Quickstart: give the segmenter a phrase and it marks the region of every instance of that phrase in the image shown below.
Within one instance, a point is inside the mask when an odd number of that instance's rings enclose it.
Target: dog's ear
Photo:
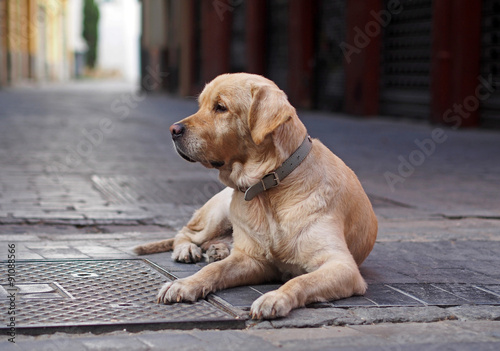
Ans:
[[[258,146],[265,138],[269,134],[296,114],[295,108],[290,104],[285,93],[276,87],[268,86],[262,86],[260,87],[256,87],[253,91],[253,98],[248,118],[248,122],[252,139]]]

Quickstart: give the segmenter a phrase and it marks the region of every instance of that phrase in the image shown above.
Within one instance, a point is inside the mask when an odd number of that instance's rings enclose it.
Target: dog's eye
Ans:
[[[216,112],[220,113],[227,112],[227,107],[224,107],[226,106],[219,104],[221,103],[217,103],[215,106],[215,112]]]

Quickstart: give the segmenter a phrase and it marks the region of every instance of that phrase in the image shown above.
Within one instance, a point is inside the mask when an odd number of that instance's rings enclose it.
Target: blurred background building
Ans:
[[[94,0],[99,9],[97,60],[96,68],[91,73],[85,70],[85,56],[89,47],[82,36],[84,19],[83,10],[84,0],[0,0],[0,86],[11,85],[28,82],[63,81],[88,75],[100,78],[112,77],[137,82],[139,77],[140,4],[139,0]]]
[[[69,75],[69,64],[66,33],[67,5],[67,0],[48,0],[44,1],[30,0],[0,0],[0,86],[24,80],[67,79]]]
[[[206,83],[221,73],[244,71],[261,74],[275,81],[287,93],[293,105],[303,108],[312,108],[364,116],[388,115],[422,119],[454,126],[500,125],[500,0],[0,0],[0,87],[25,82],[62,81],[77,77],[117,78],[139,83],[147,90],[161,90],[184,96],[196,96]],[[96,68],[85,71],[85,57],[88,47],[82,36],[83,24],[82,6],[86,1],[95,1],[100,11]]]
[[[455,126],[500,125],[500,92],[494,85],[500,81],[500,0],[226,0],[142,0],[141,72],[143,77],[148,75],[147,67],[158,67],[169,74],[160,88],[185,96],[198,94],[205,83],[221,73],[245,71],[264,75],[275,81],[288,95],[293,104],[298,107],[323,109],[364,116],[387,115],[426,119]]]
[[[99,3],[100,14],[99,25],[99,37],[97,59],[97,67],[103,75],[119,77],[129,82],[138,82],[139,76],[140,40],[140,2],[137,0],[101,0]]]

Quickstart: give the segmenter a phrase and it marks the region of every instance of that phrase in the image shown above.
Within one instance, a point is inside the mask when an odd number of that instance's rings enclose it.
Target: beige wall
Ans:
[[[69,70],[66,33],[66,12],[67,0],[0,0],[0,29],[2,40],[0,44],[0,84],[13,84],[28,80],[63,80],[69,76]]]

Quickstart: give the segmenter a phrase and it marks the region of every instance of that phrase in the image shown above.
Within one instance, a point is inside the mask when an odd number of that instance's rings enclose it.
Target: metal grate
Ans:
[[[155,302],[156,293],[161,285],[168,279],[144,260],[95,260],[89,261],[16,262],[15,271],[15,288],[5,285],[0,292],[0,308],[6,312],[12,305],[8,294],[15,292],[15,327],[17,332],[36,333],[49,329],[79,332],[87,330],[98,331],[118,329],[137,330],[154,327],[161,328],[199,328],[208,327],[219,328],[230,327],[234,328],[243,327],[235,317],[204,300],[191,304],[162,305]],[[2,323],[0,329],[8,329],[7,323]]]

